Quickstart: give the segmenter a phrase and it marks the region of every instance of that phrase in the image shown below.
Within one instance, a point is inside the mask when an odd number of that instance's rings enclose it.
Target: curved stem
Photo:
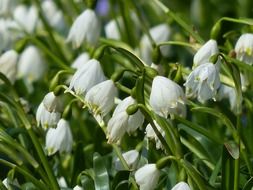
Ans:
[[[162,42],[157,44],[158,47],[168,45],[174,45],[188,47],[195,49],[196,47],[193,45],[186,42],[176,41],[165,41],[167,42]]]

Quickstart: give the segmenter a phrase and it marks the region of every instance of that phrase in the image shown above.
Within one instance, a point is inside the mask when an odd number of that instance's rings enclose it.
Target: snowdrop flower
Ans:
[[[38,80],[42,77],[44,73],[45,67],[44,63],[43,63],[41,55],[38,49],[34,46],[29,46],[23,51],[20,57],[20,59],[18,63],[18,77],[20,78],[24,78],[29,82],[31,83]]]
[[[184,104],[185,102],[185,96],[183,91],[181,87],[177,84],[171,80],[165,77],[160,76],[156,76],[153,80],[151,92],[150,97],[150,105],[154,112],[161,116],[166,118],[169,114],[178,114],[184,117],[186,113],[186,109]]]
[[[83,53],[79,55],[74,61],[71,66],[73,68],[78,69],[82,67],[83,65],[84,64],[90,60],[90,57],[88,53]]]
[[[123,23],[122,24],[122,19],[120,18],[116,19],[118,20],[113,19],[115,20],[112,20],[106,24],[105,29],[105,33],[107,38],[112,39],[114,39],[119,40],[121,37],[120,32],[118,26],[119,23],[120,27]]]
[[[215,95],[220,85],[219,70],[218,68],[217,70],[216,64],[210,63],[204,63],[206,64],[202,64],[194,69],[187,78],[187,79],[184,85],[186,86],[186,96],[191,97],[197,97],[198,101],[202,103],[209,99],[214,98]]]
[[[96,59],[92,59],[82,65],[82,67],[76,71],[71,80],[70,83],[69,90],[74,89],[75,93],[79,95],[84,95],[90,88],[99,83],[105,80],[106,80],[102,69],[100,65],[99,61],[95,60]]]
[[[55,112],[59,111],[57,112],[61,111],[62,106],[61,104],[61,100],[59,96],[55,96],[54,92],[48,92],[50,93],[46,94],[42,102],[43,102],[44,106],[48,112],[49,110],[50,114],[51,112]]]
[[[33,6],[27,7],[23,5],[20,5],[16,7],[13,13],[14,20],[15,20],[17,24],[19,29],[24,30],[24,31],[29,33],[33,33],[37,24],[38,20],[38,14],[37,9]]]
[[[59,177],[61,178],[57,178],[57,181],[60,187],[63,188],[67,188],[67,183],[64,177]]]
[[[163,147],[161,142],[153,129],[151,125],[152,124],[148,124],[146,128],[146,134],[147,138],[155,140],[156,145],[156,149],[162,149]],[[164,138],[165,137],[165,133],[162,129],[157,123],[156,121],[153,121],[157,129],[161,134]]]
[[[247,33],[246,34],[242,34],[236,43],[235,47],[236,57],[237,59],[246,63],[250,65],[252,65],[253,63],[253,34]]]
[[[221,85],[218,91],[216,99],[219,100],[223,100],[221,99],[227,98],[229,99],[230,107],[231,110],[235,110],[236,106],[236,93],[235,88],[231,87],[230,87],[226,85],[221,84]]]
[[[84,189],[80,186],[76,185],[73,189],[74,190],[82,190]]]
[[[115,98],[117,94],[117,90],[112,80],[106,80],[92,87],[87,93],[85,97],[85,101],[87,104],[87,105],[92,112],[99,123],[101,123],[104,116],[108,114],[114,106],[114,98]]]
[[[40,125],[44,128],[42,129],[47,129],[49,127],[56,125],[60,119],[61,114],[59,113],[61,112],[52,112],[50,113],[45,107],[43,103],[43,101],[39,106],[36,113],[36,119],[38,127]]]
[[[140,186],[140,190],[154,190],[157,185],[160,175],[160,171],[157,169],[156,164],[147,164],[145,165],[136,171],[135,176],[136,181],[139,186]]]
[[[54,27],[60,31],[64,28],[65,23],[64,22],[63,13],[59,10],[54,2],[55,1],[50,0],[46,0],[42,2],[42,9],[47,20],[52,27]]]
[[[197,52],[194,56],[193,61],[193,68],[195,68],[200,65],[211,61],[208,60],[212,57],[210,56],[212,56],[219,53],[218,46],[216,40],[211,39],[205,43]]]
[[[191,190],[188,184],[182,181],[182,182],[177,183],[171,190]]]
[[[48,155],[51,155],[58,151],[60,151],[60,153],[65,152],[70,152],[72,148],[73,139],[69,124],[65,119],[60,119],[58,123],[56,128],[50,128],[47,133],[46,136],[46,148],[48,152]]]
[[[1,42],[0,47],[0,51],[7,50],[5,49],[10,49],[11,45],[12,40],[13,42],[13,37],[16,35],[12,35],[9,30],[12,22],[10,19],[0,19],[0,40]]]
[[[119,141],[125,133],[126,132],[130,133],[129,134],[133,132],[142,125],[144,121],[144,117],[140,111],[139,109],[135,114],[129,116],[126,111],[126,110],[130,105],[135,104],[135,100],[131,97],[127,97],[119,103],[114,112],[111,119],[109,121],[107,127],[107,134],[108,142],[111,143]]]
[[[163,42],[168,40],[171,32],[170,33],[170,29],[167,24],[160,24],[150,29],[150,33],[155,42],[158,43]],[[140,54],[144,61],[149,65],[152,63],[152,44],[151,44],[149,39],[148,39],[147,35],[145,35],[141,38],[140,45]],[[169,51],[169,47],[168,46],[164,46],[160,48],[161,52],[164,56],[167,56]]]
[[[90,9],[86,9],[82,14],[78,16],[74,22],[71,27],[67,38],[67,42],[72,42],[73,47],[76,48],[80,47],[83,42],[86,42],[91,45],[95,45],[99,37],[100,33],[100,22],[96,15],[94,11]]]
[[[17,63],[18,55],[16,51],[14,50],[10,50],[6,52],[0,57],[0,72],[1,72],[13,83],[15,81],[16,77],[17,67]]]
[[[132,150],[128,151],[122,154],[122,155],[130,169],[135,169],[137,165],[139,156],[139,152],[136,150]],[[118,157],[117,160],[115,162],[115,166],[116,170],[124,170],[124,169]]]

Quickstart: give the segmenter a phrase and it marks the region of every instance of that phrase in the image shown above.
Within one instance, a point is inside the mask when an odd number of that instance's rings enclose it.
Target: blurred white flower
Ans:
[[[135,178],[138,185],[140,186],[140,190],[154,190],[157,185],[160,175],[160,171],[157,169],[156,164],[147,164],[137,170],[135,174]]]
[[[3,16],[7,16],[12,13],[13,10],[16,4],[16,0],[0,0],[0,15]]]
[[[187,78],[187,79],[184,85],[186,86],[186,96],[189,97],[197,97],[198,101],[202,103],[203,103],[207,100],[215,97],[217,90],[220,86],[219,69],[217,69],[216,64],[210,63],[204,63],[206,64],[202,64],[194,69]]]
[[[80,186],[76,185],[73,189],[74,190],[82,190],[84,189]]]
[[[42,102],[43,102],[44,105],[47,111],[52,112],[60,112],[62,109],[62,105],[61,100],[59,96],[55,96],[54,92],[50,92],[46,94]]]
[[[13,83],[15,81],[16,77],[17,67],[17,63],[18,55],[16,51],[14,50],[10,50],[1,55],[0,60],[0,72],[1,72]]]
[[[45,65],[43,62],[43,60],[39,50],[34,46],[28,46],[22,53],[19,60],[18,65],[18,77],[26,79],[27,81],[31,83],[38,80],[43,76],[45,69]]]
[[[167,24],[161,24],[156,26],[155,26],[150,29],[150,34],[156,43],[165,42],[163,41],[168,41],[171,32],[170,29]],[[151,65],[152,61],[152,54],[153,48],[152,50],[152,45],[147,35],[145,35],[141,38],[140,45],[140,54],[143,60],[149,65]],[[160,48],[161,52],[164,55],[162,56],[167,56],[169,52],[169,46],[164,46]]]
[[[193,68],[195,68],[200,65],[203,64],[210,62],[210,60],[209,60],[211,57],[212,56],[219,53],[218,46],[216,40],[211,39],[205,43],[197,52],[194,56],[193,61]]]
[[[64,29],[65,23],[64,24],[64,19],[62,11],[59,10],[54,2],[55,1],[49,0],[44,0],[42,3],[42,9],[45,16],[50,25],[60,31]]]
[[[13,13],[14,20],[16,21],[18,29],[23,30],[26,32],[31,33],[33,33],[36,27],[38,20],[38,13],[37,9],[33,6],[27,7],[23,5],[20,5],[16,7]]]
[[[113,113],[112,117],[109,121],[107,127],[107,134],[108,142],[111,143],[119,141],[125,133],[126,132],[130,133],[129,134],[133,132],[142,125],[144,121],[144,117],[140,111],[139,109],[136,113],[132,115],[128,115],[126,111],[127,107],[131,105],[136,103],[134,99],[131,97],[127,97],[118,104]]]
[[[235,88],[225,85],[221,84],[217,94],[216,99],[219,101],[225,98],[228,98],[229,99],[230,107],[231,110],[234,111],[236,107],[236,93]]]
[[[191,190],[188,184],[182,181],[182,182],[177,183],[171,190]]]
[[[128,151],[122,154],[122,155],[130,169],[136,169],[138,161],[139,156],[139,152],[136,150],[132,150]],[[116,170],[124,170],[123,166],[119,158],[117,158],[115,162],[115,166]]]
[[[60,119],[58,123],[56,128],[49,128],[49,129],[46,135],[46,147],[48,155],[51,155],[57,152],[58,151],[60,151],[60,153],[65,152],[70,152],[72,148],[73,139],[71,131],[69,125],[68,121],[67,121],[64,119]]]
[[[86,9],[82,14],[78,16],[74,22],[71,27],[67,38],[67,42],[72,42],[73,47],[76,48],[80,47],[83,42],[87,43],[91,45],[95,45],[100,35],[101,25],[100,27],[100,22],[94,11],[90,9]]]
[[[74,89],[75,93],[79,95],[83,95],[91,88],[95,85],[105,80],[106,80],[102,69],[100,65],[99,61],[95,60],[96,59],[92,59],[90,60],[81,66],[81,68],[76,71],[71,80],[70,83],[69,89],[71,90]]]
[[[64,177],[59,177],[61,178],[57,178],[57,181],[60,187],[63,188],[67,188],[67,183]]]
[[[186,114],[185,101],[185,95],[182,89],[178,84],[171,80],[165,77],[160,76],[156,76],[153,80],[151,92],[150,97],[150,105],[154,112],[163,117],[167,118],[168,114],[177,114],[181,116],[185,116]]]
[[[145,130],[146,132],[147,139],[148,138],[152,140],[155,140],[156,145],[156,149],[162,149],[163,147],[161,142],[153,129],[151,125],[152,124],[148,124]],[[161,134],[164,138],[165,137],[165,133],[162,129],[157,123],[156,121],[153,121],[157,129]]]
[[[94,116],[97,120],[100,123],[105,115],[106,115],[110,112],[114,105],[114,99],[117,95],[117,90],[112,80],[106,80],[92,87],[87,93],[85,97],[85,101],[87,104],[87,105],[91,111],[94,115]]]
[[[253,63],[253,34],[249,33],[244,33],[246,34],[242,34],[236,43],[235,47],[236,57],[237,59],[246,63],[250,65],[252,65]]]
[[[60,119],[61,113],[59,112],[51,112],[50,114],[49,110],[48,112],[44,105],[42,101],[38,108],[36,114],[36,119],[38,127],[40,125],[44,128],[42,129],[47,129],[48,127],[55,126],[58,122]]]
[[[13,25],[13,21],[10,19],[4,19],[0,18],[0,42],[1,40],[0,47],[0,51],[7,50],[7,49],[11,49],[12,45],[12,43],[16,37],[10,30],[12,25]]]
[[[72,68],[79,69],[87,62],[90,60],[90,57],[88,53],[83,53],[79,55],[74,61],[71,66]]]
[[[114,19],[108,22],[105,26],[105,31],[106,37],[110,39],[114,39],[119,40],[121,38],[120,31],[118,27],[119,26],[117,25],[122,26],[123,22],[122,24],[122,19],[120,18],[116,19],[118,20]]]

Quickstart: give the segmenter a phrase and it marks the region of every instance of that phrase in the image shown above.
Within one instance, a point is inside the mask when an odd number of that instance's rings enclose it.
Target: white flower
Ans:
[[[100,22],[96,15],[94,11],[90,9],[86,9],[82,14],[78,16],[74,22],[71,27],[67,38],[67,42],[72,42],[73,47],[76,48],[80,47],[83,42],[86,42],[90,44],[91,45],[95,45],[100,35]]]
[[[71,80],[70,84],[69,89],[74,89],[75,93],[79,95],[84,95],[90,88],[99,83],[105,80],[106,80],[102,69],[100,65],[99,61],[98,61],[94,59],[89,60],[89,61],[82,65],[82,67],[76,71]]]
[[[102,118],[110,112],[114,105],[114,98],[115,98],[117,94],[117,90],[112,80],[106,80],[92,87],[87,93],[85,97],[85,102],[86,100],[87,105],[94,115],[98,122],[101,122]]]
[[[150,140],[154,139],[156,144],[156,149],[162,149],[163,147],[161,142],[153,129],[151,125],[152,124],[148,124],[146,128],[146,134],[147,138],[152,139]],[[162,129],[157,123],[156,121],[153,121],[157,129],[161,134],[164,138],[165,137],[165,133]]]
[[[65,152],[70,152],[72,148],[72,146],[73,140],[71,131],[69,125],[68,121],[67,121],[64,119],[60,119],[58,123],[56,128],[50,128],[47,133],[46,136],[46,148],[48,152],[48,155],[51,155],[58,151],[60,151],[60,153]]]
[[[55,112],[59,111],[57,112],[61,111],[61,106],[62,108],[61,101],[61,100],[59,96],[55,96],[54,92],[48,92],[50,93],[46,94],[42,102],[43,102],[44,105],[47,110],[47,111],[51,112]]]
[[[217,95],[216,99],[217,97],[217,100],[221,100],[225,98],[228,98],[229,99],[230,107],[231,110],[235,110],[236,106],[236,93],[235,88],[231,87],[230,87],[226,85],[221,84],[221,85],[218,91]]]
[[[191,190],[188,184],[182,181],[182,182],[177,183],[171,190]]]
[[[23,51],[20,57],[20,59],[18,63],[18,77],[20,78],[24,78],[31,83],[40,79],[43,75],[45,70],[45,66],[42,60],[42,58],[38,49],[34,46],[29,46]]]
[[[74,61],[71,66],[72,68],[79,69],[87,62],[90,60],[90,57],[88,53],[83,53],[79,55]]]
[[[61,178],[57,178],[57,181],[60,187],[63,188],[67,188],[67,183],[64,177],[59,177]]]
[[[167,24],[160,24],[150,29],[150,34],[156,43],[158,43],[163,42],[168,40],[171,32],[170,33],[170,29]],[[140,45],[140,54],[144,61],[149,65],[152,63],[152,44],[151,44],[149,39],[146,34],[141,38]],[[168,46],[164,46],[160,48],[161,52],[164,56],[167,56],[169,51],[169,47]]]
[[[63,13],[59,10],[54,2],[55,1],[49,0],[44,0],[42,3],[42,9],[45,16],[47,20],[51,26],[57,28],[55,29],[61,30],[63,29],[65,24],[64,22]]]
[[[112,20],[106,24],[105,29],[105,33],[107,38],[112,39],[114,39],[119,40],[121,36],[120,33],[118,26],[118,25],[122,26],[122,19],[120,18],[116,19],[118,20],[113,19],[115,20]]]
[[[185,104],[185,96],[183,91],[181,87],[173,81],[165,77],[160,76],[156,76],[153,80],[151,92],[150,97],[150,105],[154,112],[161,116],[166,118],[169,114],[178,114],[182,116],[185,116],[186,109],[183,107],[185,107],[184,102]]]
[[[10,50],[6,52],[0,57],[0,72],[1,72],[13,83],[15,81],[16,77],[17,67],[17,63],[18,55],[16,51],[14,50]]]
[[[11,13],[12,13],[14,6],[15,8],[16,0],[0,0],[0,13],[1,17],[2,15],[6,15],[5,16],[10,14]]]
[[[160,175],[160,171],[157,169],[156,164],[147,164],[145,165],[136,171],[135,176],[136,181],[139,186],[140,186],[140,190],[154,190],[157,185]]]
[[[61,114],[58,112],[51,112],[50,114],[49,110],[48,112],[43,103],[43,102],[39,105],[39,106],[36,113],[36,119],[38,126],[40,125],[45,129],[46,129],[51,126],[53,126],[57,124],[60,118]]]
[[[17,24],[19,29],[24,30],[24,31],[29,33],[33,33],[37,24],[38,20],[38,14],[37,9],[33,6],[27,7],[23,5],[20,5],[16,7],[13,13],[14,20],[15,20]]]
[[[122,155],[130,169],[135,169],[137,165],[139,156],[139,152],[136,150],[132,150],[128,151],[122,154]],[[115,166],[116,170],[124,170],[124,169],[118,157],[117,160],[115,162]]]
[[[80,186],[76,185],[73,189],[74,190],[82,190],[84,189]]]
[[[209,60],[211,57],[212,56],[219,53],[218,46],[216,40],[211,39],[205,43],[197,52],[194,56],[193,61],[193,68],[194,68],[202,64],[204,64],[210,62]]]
[[[135,114],[129,116],[126,111],[127,107],[135,103],[135,100],[131,97],[127,97],[119,103],[114,112],[111,119],[109,121],[107,127],[107,134],[108,142],[111,143],[119,141],[125,133],[126,132],[131,133],[135,131],[136,129],[142,125],[144,121],[144,117],[140,111],[139,109]]]
[[[11,49],[12,45],[13,40],[14,42],[15,36],[10,30],[12,25],[13,25],[13,21],[9,19],[0,19],[0,42],[1,40],[0,47],[0,51],[6,50],[7,49]]]
[[[187,79],[184,85],[186,86],[186,96],[191,97],[197,97],[199,102],[204,103],[205,101],[214,97],[220,85],[219,70],[218,68],[217,70],[216,64],[210,63],[205,63],[195,68],[190,74],[187,78]]]
[[[252,65],[253,63],[253,34],[247,33],[246,34],[242,34],[238,40],[235,46],[236,57],[237,59],[246,63],[250,65]]]

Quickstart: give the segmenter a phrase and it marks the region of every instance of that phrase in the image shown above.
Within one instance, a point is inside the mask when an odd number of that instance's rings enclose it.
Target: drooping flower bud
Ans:
[[[60,119],[58,123],[56,128],[50,128],[47,133],[46,136],[46,148],[48,152],[48,155],[51,155],[58,151],[60,151],[60,153],[65,152],[70,152],[72,148],[73,139],[71,131],[69,125],[68,121],[67,121],[64,119]]]
[[[52,112],[58,112],[56,111],[60,112],[62,109],[62,107],[60,97],[55,95],[54,92],[48,92],[50,93],[46,94],[42,102],[43,102],[44,105],[47,110],[47,111]]]
[[[110,39],[114,39],[119,40],[121,37],[120,32],[118,27],[118,23],[121,26],[123,26],[123,23],[121,18],[118,18],[117,21],[115,19],[110,21],[110,22],[107,23],[105,27],[105,31],[106,37]]]
[[[153,140],[155,141],[156,149],[162,149],[163,147],[161,142],[153,129],[151,125],[152,124],[148,124],[145,131],[146,131],[146,134],[147,138],[151,139],[149,140]],[[162,129],[157,123],[155,120],[154,123],[157,129],[161,134],[164,138],[165,137],[165,133]]]
[[[157,169],[156,164],[147,164],[137,170],[135,174],[135,179],[140,188],[140,190],[154,190],[157,185],[160,175],[160,171]]]
[[[170,190],[191,190],[188,184],[182,181],[178,183]]]
[[[185,100],[185,96],[183,91],[181,87],[177,84],[171,80],[165,77],[160,76],[156,76],[153,81],[152,86],[150,97],[150,105],[154,112],[163,117],[167,118],[168,114],[175,114],[179,115],[184,116],[186,115]]]
[[[91,45],[95,45],[99,37],[100,33],[100,22],[96,15],[94,11],[90,9],[86,9],[82,14],[78,16],[74,22],[71,27],[67,38],[67,42],[72,42],[73,47],[76,48],[80,47],[83,42],[86,42]]]
[[[139,153],[137,150],[132,150],[128,151],[122,154],[122,155],[125,160],[127,164],[130,169],[136,169],[137,163],[138,163]],[[115,166],[116,170],[124,170],[123,166],[120,161],[119,158],[115,161]]]
[[[253,63],[253,34],[247,33],[246,34],[242,34],[236,43],[235,47],[236,57],[237,59],[246,63],[250,65],[252,65]]]
[[[202,103],[203,103],[209,99],[214,98],[219,87],[220,86],[219,69],[217,69],[217,65],[212,63],[204,63],[206,64],[202,64],[194,69],[187,78],[187,79],[184,85],[186,86],[186,96],[189,97],[197,97],[198,101]]]
[[[90,60],[90,57],[88,53],[83,53],[79,55],[74,61],[71,66],[73,68],[77,69],[81,68],[84,64]]]

